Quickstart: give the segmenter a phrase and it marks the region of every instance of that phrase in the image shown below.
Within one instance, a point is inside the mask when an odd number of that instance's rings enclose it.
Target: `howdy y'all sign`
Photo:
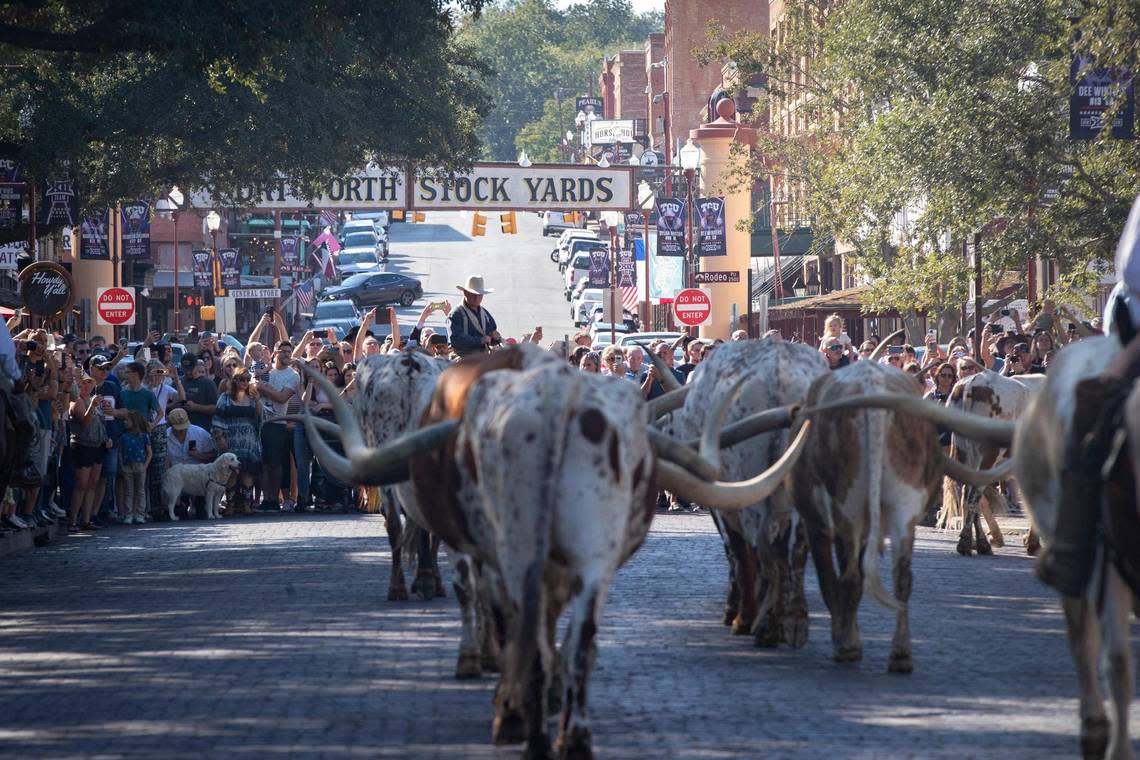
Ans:
[[[335,210],[371,210],[387,208],[474,210],[486,211],[501,210],[626,210],[634,205],[632,168],[615,166],[607,168],[567,165],[537,165],[522,167],[515,164],[476,163],[468,173],[441,173],[426,171],[413,175],[410,183],[407,172],[396,168],[383,172],[377,169],[352,176],[332,178],[321,184],[321,191],[312,199],[306,198],[283,179],[248,186],[229,191],[199,191],[192,196],[192,205],[201,209],[227,204],[243,208],[290,209],[317,207]]]
[[[33,315],[48,318],[62,314],[70,308],[74,297],[74,292],[70,274],[61,266],[52,262],[41,261],[30,265],[21,272],[19,280],[19,294],[28,312]]]

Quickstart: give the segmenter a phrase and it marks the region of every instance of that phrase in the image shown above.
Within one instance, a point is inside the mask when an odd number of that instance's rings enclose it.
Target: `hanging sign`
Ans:
[[[617,262],[618,288],[633,288],[637,286],[635,255],[632,248],[626,248],[619,251],[617,255]]]
[[[45,182],[41,185],[41,198],[37,210],[37,225],[44,227],[55,225],[75,226],[79,221],[79,203],[73,180],[69,178],[63,178]]]
[[[695,202],[698,215],[698,229],[697,256],[727,256],[725,209],[725,202],[723,197],[697,198]]]
[[[27,252],[27,246],[25,242],[21,241],[0,244],[0,271],[14,271],[18,269],[18,258]]]
[[[610,261],[608,247],[600,246],[589,249],[590,263],[588,288],[608,288],[610,283]]]
[[[605,120],[599,119],[587,122],[586,138],[588,145],[611,145],[617,143],[631,143],[635,141],[634,135],[635,125],[633,120]]]
[[[0,182],[0,228],[10,228],[19,224],[22,220],[22,210],[25,184],[16,182]]]
[[[28,312],[33,315],[46,318],[51,318],[67,312],[71,307],[74,297],[74,289],[70,274],[61,266],[53,262],[40,261],[27,266],[19,275],[19,295]]]
[[[122,259],[127,260],[145,260],[150,258],[150,204],[146,201],[135,201],[122,205],[121,210],[121,223]]]
[[[599,119],[604,118],[604,99],[598,96],[578,96],[575,101],[575,113],[582,113],[588,116],[593,113]]]
[[[238,249],[228,248],[218,250],[219,263],[221,271],[222,283],[223,287],[228,288],[240,288],[240,261]]]
[[[80,252],[79,259],[84,260],[110,260],[110,251],[108,241],[108,211],[96,217],[85,217],[80,226]]]
[[[1134,121],[1135,115],[1135,101],[1134,80],[1130,72],[1119,69],[1097,68],[1091,55],[1074,53],[1071,57],[1070,68],[1070,140],[1095,140],[1103,129],[1109,128],[1114,139],[1135,139]],[[1074,45],[1080,40],[1079,30],[1074,36]]]
[[[299,266],[300,239],[296,237],[282,237],[279,242],[280,248],[280,258],[283,267],[292,268]]]
[[[685,247],[686,243],[684,227],[686,218],[686,203],[685,199],[669,198],[658,198],[656,202],[658,245],[657,255],[663,257],[683,257],[686,253]]]
[[[194,287],[204,289],[213,289],[212,256],[212,251],[203,249],[205,250],[192,250],[192,263],[194,282]]]

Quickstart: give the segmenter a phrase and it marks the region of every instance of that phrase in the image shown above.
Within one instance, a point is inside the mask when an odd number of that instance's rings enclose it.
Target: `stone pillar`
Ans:
[[[702,149],[700,168],[700,191],[702,197],[723,196],[725,201],[727,256],[701,258],[698,265],[701,271],[739,271],[739,282],[701,285],[712,293],[712,322],[700,327],[700,338],[729,340],[732,330],[732,308],[735,303],[738,311],[737,329],[744,329],[750,295],[748,291],[748,272],[751,256],[751,224],[745,222],[743,230],[737,228],[742,221],[751,219],[751,188],[748,184],[734,182],[730,176],[733,162],[730,153],[734,144],[745,146],[745,150],[753,150],[756,136],[755,130],[737,122],[734,100],[726,97],[718,101],[716,107],[718,118],[691,131],[689,135]]]

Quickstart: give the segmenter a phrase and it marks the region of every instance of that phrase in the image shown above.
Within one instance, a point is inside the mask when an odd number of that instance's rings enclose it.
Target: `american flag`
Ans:
[[[639,301],[639,288],[635,286],[633,287],[624,287],[620,288],[622,307],[632,311],[637,309]]]
[[[323,208],[320,213],[320,223],[321,227],[335,227],[339,221],[337,212]]]
[[[311,313],[313,309],[314,299],[315,294],[314,285],[312,280],[307,280],[295,288],[294,294],[302,311],[307,313]]]

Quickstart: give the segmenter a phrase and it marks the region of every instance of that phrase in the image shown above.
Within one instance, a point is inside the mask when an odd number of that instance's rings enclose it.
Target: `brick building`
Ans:
[[[617,53],[613,62],[614,109],[612,118],[623,119],[646,119],[648,110],[646,92],[647,78],[645,61],[646,53],[642,50],[624,50]]]
[[[700,66],[696,60],[693,51],[710,45],[707,35],[708,24],[714,20],[729,33],[751,30],[769,32],[769,4],[761,0],[666,0],[664,20],[664,56],[667,60],[665,88],[668,93],[669,128],[672,143],[670,157],[687,140],[690,130],[704,123],[709,96],[721,83],[721,65]]]

